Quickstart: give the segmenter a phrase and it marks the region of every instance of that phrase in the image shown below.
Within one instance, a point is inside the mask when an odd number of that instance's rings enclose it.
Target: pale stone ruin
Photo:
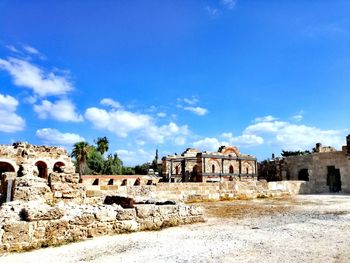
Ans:
[[[284,158],[274,158],[267,163],[265,167],[261,167],[260,173],[263,173],[262,168],[264,168],[264,176],[266,176],[266,169],[270,174],[268,176],[274,180],[298,180],[307,182],[307,192],[314,193],[341,192],[350,193],[350,134],[346,138],[346,145],[342,147],[342,150],[336,150],[335,148],[328,146],[324,147],[321,143],[317,143],[313,153],[297,156],[291,156]]]
[[[2,204],[0,208],[0,253],[15,251],[20,251],[66,243],[100,235],[159,229],[166,227],[204,221],[203,216],[200,208],[163,200],[151,199],[147,196],[141,197],[133,196],[133,197],[114,195],[91,198],[86,197],[86,187],[80,181],[70,157],[64,149],[56,147],[36,146],[25,143],[16,143],[11,146],[5,145],[0,145],[0,163],[1,193]]]
[[[186,149],[181,155],[170,155],[163,157],[162,174],[169,182],[196,182],[219,181],[229,181],[247,179],[256,180],[257,176],[257,159],[253,156],[245,154],[241,154],[238,148],[233,146],[221,146],[217,152],[201,152],[196,149],[190,148]]]

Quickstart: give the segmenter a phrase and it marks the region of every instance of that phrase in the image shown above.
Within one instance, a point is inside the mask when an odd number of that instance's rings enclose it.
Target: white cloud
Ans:
[[[279,119],[270,115],[267,116],[254,118],[254,122],[269,122],[274,121]]]
[[[315,143],[320,142],[324,144],[334,146],[339,148],[344,142],[344,138],[346,134],[346,130],[323,130],[319,128],[305,125],[292,124],[288,122],[284,121],[273,121],[271,122],[262,122],[250,125],[244,130],[243,134],[253,135],[262,137],[271,144],[276,145],[280,147],[285,150],[303,150],[310,149],[314,147]]]
[[[293,116],[292,115],[292,119],[298,122],[302,120],[304,116],[302,115],[304,115],[304,111],[302,110],[300,111],[296,114]]]
[[[23,46],[23,49],[29,53],[35,55],[37,55],[41,53],[36,49],[35,48],[28,45],[24,45],[26,46]]]
[[[4,95],[0,94],[0,132],[4,132],[9,133],[20,131],[24,129],[25,125],[25,121],[23,118],[16,114],[16,110],[18,105],[18,101],[13,97],[9,95]]]
[[[145,162],[150,162],[154,159],[155,155],[155,152],[148,152],[142,149],[134,150],[130,150],[120,149],[115,152],[117,153],[119,158],[122,160],[124,165],[129,166],[134,166],[140,164],[147,163]]]
[[[190,111],[197,115],[202,116],[203,116],[208,113],[208,110],[204,108],[200,107],[184,107],[184,110]]]
[[[102,105],[109,106],[116,109],[122,108],[122,106],[119,102],[109,98],[105,98],[101,100],[100,103]]]
[[[220,146],[222,145],[217,138],[205,138],[200,140],[199,140],[193,143],[193,147],[199,149],[197,150],[206,151],[217,151]]]
[[[191,98],[184,98],[183,101],[188,104],[190,105],[194,105],[198,103],[199,100],[197,98],[193,97]]]
[[[11,51],[17,53],[19,53],[19,51],[15,46],[11,45],[6,45],[5,47]]]
[[[186,125],[180,126],[172,122],[161,126],[157,126],[154,120],[150,115],[133,112],[121,109],[117,110],[113,109],[109,111],[99,108],[94,107],[86,109],[85,113],[85,118],[90,121],[95,128],[109,131],[115,134],[119,137],[126,138],[131,132],[135,135],[138,141],[142,142],[149,141],[156,143],[164,143],[167,139],[175,143],[179,141],[184,141],[183,138],[179,140],[179,137],[186,137],[189,133],[188,127]]]
[[[261,137],[255,135],[243,134],[239,136],[233,136],[232,133],[223,133],[221,136],[225,141],[220,140],[214,137],[210,138],[205,138],[195,142],[193,144],[194,147],[200,149],[200,150],[217,151],[220,146],[224,145],[228,145],[242,147],[256,146],[264,143],[264,139]]]
[[[36,132],[36,136],[46,144],[55,145],[71,145],[77,142],[81,141],[85,141],[85,139],[79,135],[78,134],[70,133],[63,133],[55,129],[47,128],[43,128],[45,129],[38,129]]]
[[[158,114],[157,112],[157,116],[161,118],[163,118],[167,116],[167,114],[163,112],[159,112]]]
[[[208,12],[210,16],[215,17],[219,16],[221,13],[222,12],[218,9],[210,6],[206,6],[205,8],[207,12]]]
[[[301,121],[303,119],[303,115],[302,114],[298,114],[291,117],[296,121]]]
[[[236,0],[221,0],[221,4],[225,6],[226,8],[230,10],[234,8],[236,4]]]
[[[73,90],[73,86],[66,76],[61,76],[57,75],[53,72],[45,72],[41,69],[35,65],[25,60],[14,58],[8,58],[7,60],[3,59],[0,59],[0,69],[7,71],[12,77],[15,85],[31,89],[36,94],[42,97],[53,95],[62,95],[67,93]]]
[[[244,147],[255,146],[260,145],[264,143],[264,139],[262,137],[254,135],[255,134],[243,134],[239,136],[235,137],[231,134],[233,133],[223,133],[222,136],[224,138],[227,140],[228,140],[228,144],[235,146]]]
[[[47,119],[51,118],[59,121],[68,122],[79,122],[83,121],[83,117],[80,115],[76,113],[75,105],[69,100],[65,99],[61,99],[53,103],[47,100],[43,100],[40,105],[34,105],[34,111],[39,115],[37,116],[41,119]]]

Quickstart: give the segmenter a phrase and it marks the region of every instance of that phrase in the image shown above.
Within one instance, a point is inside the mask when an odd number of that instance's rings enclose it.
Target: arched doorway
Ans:
[[[39,175],[37,175],[41,178],[47,179],[47,165],[46,163],[42,161],[39,161],[35,163],[35,166],[37,166],[39,173]]]
[[[215,173],[215,165],[213,163],[212,168],[212,173]]]
[[[60,173],[63,172],[63,167],[66,165],[62,162],[56,162],[53,167],[53,171],[56,172]]]
[[[298,174],[298,180],[307,181],[309,181],[309,176],[308,169],[301,169]]]
[[[229,173],[232,174],[234,173],[234,168],[231,164],[229,168]]]
[[[191,179],[190,181],[194,182],[198,182],[199,181],[198,178],[199,180],[198,175],[198,165],[195,165],[192,170]]]
[[[5,181],[5,176],[3,176],[3,173],[10,172],[15,172],[15,168],[9,163],[5,162],[0,162],[0,203],[5,202],[7,198],[8,188],[10,188],[10,193],[9,191],[10,198],[11,198],[13,186],[12,183],[13,180],[7,181]],[[8,183],[11,182],[11,185],[8,186]]]
[[[179,166],[176,166],[175,169],[175,174],[178,175],[179,173]]]

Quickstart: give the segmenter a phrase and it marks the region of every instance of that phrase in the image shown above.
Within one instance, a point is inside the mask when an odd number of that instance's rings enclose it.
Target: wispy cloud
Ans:
[[[24,45],[23,48],[26,52],[31,53],[29,54],[39,55],[40,53],[37,49],[28,45]]]
[[[71,145],[77,142],[81,141],[85,141],[85,139],[79,135],[78,134],[70,133],[63,133],[56,129],[46,128],[42,128],[44,129],[39,129],[36,131],[36,135],[40,140],[46,144],[53,145]]]
[[[200,107],[185,107],[182,109],[189,111],[190,111],[199,116],[203,116],[207,114],[208,112],[208,110],[204,108]]]
[[[101,100],[100,103],[102,105],[109,106],[113,108],[118,109],[122,108],[122,107],[121,103],[110,98],[105,98]]]
[[[221,0],[221,4],[226,8],[230,10],[232,10],[236,5],[236,0]]]

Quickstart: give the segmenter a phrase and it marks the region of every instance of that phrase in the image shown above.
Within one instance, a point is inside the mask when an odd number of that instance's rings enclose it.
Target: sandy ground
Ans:
[[[205,206],[208,217],[208,222],[204,223],[171,228],[155,232],[142,232],[130,234],[95,238],[91,240],[58,247],[38,250],[26,253],[10,254],[0,257],[0,262],[145,262],[306,262],[350,262],[350,196],[340,195],[306,195],[294,197],[290,199],[262,199],[250,201],[221,202],[201,204]]]

